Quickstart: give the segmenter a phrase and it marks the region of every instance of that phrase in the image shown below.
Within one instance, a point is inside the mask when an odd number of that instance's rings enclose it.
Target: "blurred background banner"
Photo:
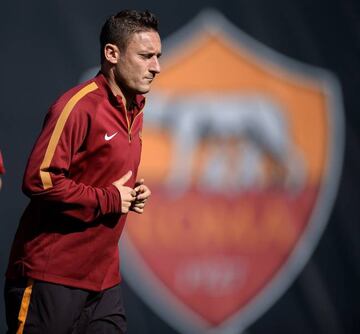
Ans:
[[[290,60],[272,51],[239,31],[217,12],[208,10],[203,12],[178,32],[165,40],[161,74],[148,97],[143,135],[143,157],[140,172],[154,193],[146,215],[130,217],[123,249],[123,270],[130,285],[160,315],[185,333],[205,333],[210,329],[219,333],[237,333],[259,317],[282,294],[302,268],[314,248],[327,221],[337,187],[342,159],[343,139],[343,119],[340,96],[337,85],[328,73]]]
[[[47,2],[16,1],[3,3],[0,24],[1,47],[0,56],[2,79],[0,118],[0,145],[6,169],[0,196],[1,241],[0,264],[4,274],[12,240],[27,199],[21,193],[21,181],[27,158],[40,129],[47,109],[54,99],[72,86],[97,72],[99,64],[98,36],[102,24],[108,16],[124,8],[149,9],[159,16],[163,40],[162,73],[155,81],[145,107],[145,125],[142,133],[143,153],[140,172],[154,193],[145,214],[129,216],[126,233],[121,240],[125,298],[129,321],[129,333],[160,333],[252,333],[358,333],[360,314],[360,277],[359,160],[360,6],[356,1],[262,0],[193,1],[188,3],[104,0],[100,2],[54,0]],[[5,332],[4,305],[0,299],[0,333]]]

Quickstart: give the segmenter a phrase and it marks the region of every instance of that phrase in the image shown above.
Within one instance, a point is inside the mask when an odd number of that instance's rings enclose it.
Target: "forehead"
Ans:
[[[154,31],[150,30],[152,31],[145,31],[134,33],[131,36],[128,42],[127,50],[144,50],[154,52],[161,52],[161,41],[158,32]]]

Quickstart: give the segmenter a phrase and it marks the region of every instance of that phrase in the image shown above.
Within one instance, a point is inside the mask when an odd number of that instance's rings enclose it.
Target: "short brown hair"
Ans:
[[[103,62],[103,52],[104,48],[107,43],[115,44],[121,50],[125,50],[132,34],[144,31],[152,30],[158,32],[158,19],[154,14],[147,10],[143,11],[131,10],[123,10],[118,13],[108,18],[101,29],[100,37],[101,57],[101,62]]]

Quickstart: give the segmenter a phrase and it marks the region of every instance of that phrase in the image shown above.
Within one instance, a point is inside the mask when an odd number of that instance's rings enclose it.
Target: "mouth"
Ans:
[[[154,79],[149,78],[145,78],[147,79],[144,79],[143,83],[146,85],[151,85],[153,80]]]

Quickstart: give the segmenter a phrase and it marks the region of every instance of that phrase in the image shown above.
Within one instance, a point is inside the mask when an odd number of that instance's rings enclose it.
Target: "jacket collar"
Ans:
[[[110,87],[106,78],[100,70],[96,76],[95,76],[94,80],[100,89],[104,92],[105,92],[111,103],[115,106],[124,106],[123,100],[121,96],[119,95],[114,95]],[[133,102],[133,107],[130,109],[135,111],[139,111],[144,108],[145,102],[145,98],[142,94],[137,94]]]

